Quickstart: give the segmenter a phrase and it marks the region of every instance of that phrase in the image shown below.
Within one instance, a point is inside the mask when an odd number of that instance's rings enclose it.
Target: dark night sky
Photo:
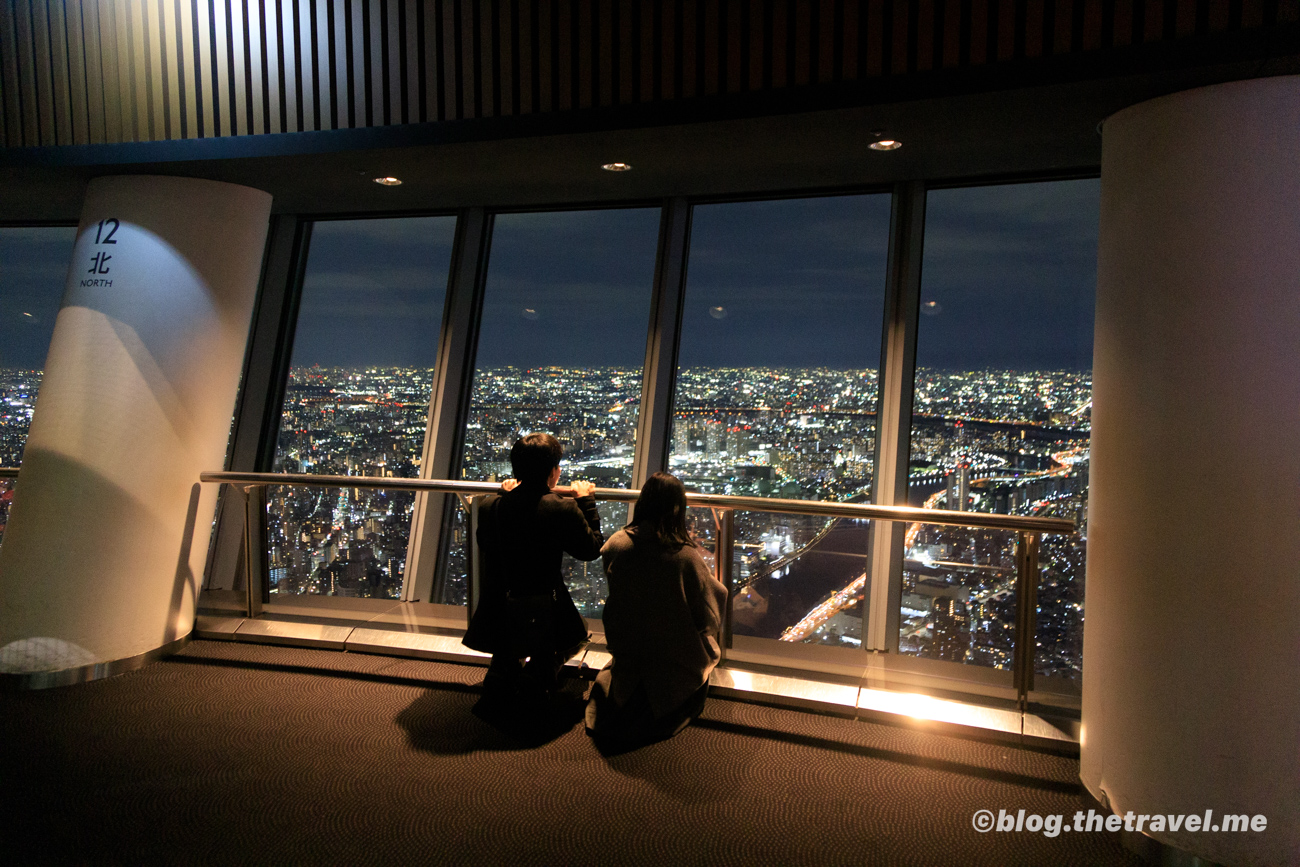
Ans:
[[[927,197],[926,230],[922,276],[922,313],[918,335],[918,365],[943,368],[1091,369],[1098,233],[1100,183],[1099,179],[930,191]]]
[[[435,366],[455,224],[455,217],[416,218],[317,222],[313,228],[292,358],[294,366]]]
[[[0,367],[39,369],[44,365],[67,275],[76,233],[75,227],[24,228],[0,228]]]
[[[890,205],[888,194],[700,205],[694,212],[680,357],[681,366],[778,366],[852,368],[874,368],[879,364]]]
[[[682,365],[875,367],[879,359],[889,202],[884,194],[698,206],[694,213],[681,349]],[[931,191],[928,199],[917,363],[935,367],[1090,368],[1100,181],[1082,180]],[[492,245],[477,365],[641,365],[644,355],[659,214],[654,208],[497,216]],[[434,365],[454,228],[452,217],[319,222],[314,230],[292,362],[296,365]],[[62,292],[75,229],[0,229],[0,366],[41,367]]]
[[[606,366],[639,367],[644,363],[660,214],[658,208],[497,215],[495,219],[477,360],[477,366]]]

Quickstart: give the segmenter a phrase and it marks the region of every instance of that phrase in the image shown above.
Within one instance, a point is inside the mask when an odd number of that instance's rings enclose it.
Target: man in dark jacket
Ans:
[[[573,499],[552,492],[559,479],[562,445],[548,433],[532,433],[515,442],[510,454],[516,484],[505,483],[505,494],[488,496],[480,508],[476,539],[481,554],[480,596],[463,644],[494,655],[484,685],[489,694],[511,693],[520,689],[542,694],[553,692],[560,667],[587,642],[588,631],[569,594],[561,572],[564,552],[584,562],[599,558],[603,540],[592,482],[573,482]]]

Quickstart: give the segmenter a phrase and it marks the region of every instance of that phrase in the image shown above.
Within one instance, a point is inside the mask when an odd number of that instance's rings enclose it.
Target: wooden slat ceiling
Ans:
[[[1024,70],[1021,84],[1053,60],[1126,56],[1167,45],[1205,43],[1233,33],[1294,33],[1300,18],[1300,0],[679,0],[233,0],[7,0],[0,8],[0,140],[10,147],[110,143],[308,131],[534,114],[831,86],[999,67]]]

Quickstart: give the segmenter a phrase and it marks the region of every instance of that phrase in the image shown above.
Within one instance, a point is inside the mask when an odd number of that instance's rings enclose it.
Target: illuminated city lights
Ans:
[[[765,368],[686,368],[679,373],[669,467],[695,491],[845,501],[867,501],[873,481],[877,390],[875,371]],[[1089,400],[1091,376],[1073,371],[921,371],[917,373],[910,486],[914,505],[953,509],[953,478],[964,464],[969,510],[1085,518],[1088,415],[1070,412]],[[552,430],[566,445],[562,481],[583,477],[610,488],[630,485],[641,387],[641,370],[616,368],[504,367],[479,370],[466,435],[465,478],[497,479],[509,476],[508,449],[516,437],[535,429]],[[736,515],[734,628],[739,634],[844,647],[861,646],[867,575],[866,522],[742,511]],[[359,475],[417,476],[432,372],[420,369],[299,369],[292,372],[280,440],[281,469]],[[906,653],[994,667],[1009,667],[1014,617],[1014,533],[911,524],[907,530],[899,649]],[[273,488],[268,533],[273,592],[396,597],[401,591],[412,498],[372,491],[317,491]],[[1086,528],[1078,539],[1044,537],[1038,633],[1041,672],[1077,677]],[[565,561],[574,600],[587,616],[599,617],[606,592],[600,565]],[[464,604],[464,521],[455,524],[443,602]],[[714,530],[709,510],[693,510],[694,528],[710,552]],[[601,504],[607,533],[626,521],[626,506]]]
[[[1090,374],[1070,371],[921,371],[917,371],[910,471],[912,503],[931,508],[955,508],[956,474],[967,474],[966,509],[1074,518],[1082,530],[1077,537],[1043,537],[1038,629],[1039,672],[1076,680],[1081,666],[1089,420]],[[669,467],[694,490],[730,494],[847,501],[867,501],[873,480],[877,389],[875,371],[763,368],[688,368],[679,373]],[[860,647],[867,580],[866,522],[744,511],[736,515],[734,627],[739,634],[836,646]],[[533,428],[554,431],[567,446],[562,479],[587,478],[610,488],[630,485],[641,385],[641,370],[615,368],[502,368],[480,370],[466,436],[465,475],[492,480],[509,476],[508,446]],[[432,383],[431,369],[311,367],[291,371],[281,426],[277,470],[362,476],[417,476]],[[913,524],[906,529],[900,651],[976,665],[1010,667],[1015,606],[1014,533]],[[401,593],[413,497],[384,491],[290,488],[269,489],[268,558],[271,593],[397,598]],[[0,370],[0,465],[18,466],[40,383],[40,371]],[[606,591],[599,563],[566,565],[575,601],[587,616],[599,616]],[[464,536],[453,540],[446,599],[464,604]],[[695,530],[710,552],[714,530],[708,509],[693,513]],[[608,533],[626,520],[625,506],[602,503]]]

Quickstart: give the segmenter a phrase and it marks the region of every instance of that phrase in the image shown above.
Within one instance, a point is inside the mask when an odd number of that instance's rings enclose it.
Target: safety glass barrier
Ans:
[[[562,569],[565,581],[575,604],[584,617],[600,619],[608,594],[608,589],[601,559],[587,562],[577,560],[566,554],[562,562]],[[596,503],[600,514],[602,531],[606,539],[628,523],[629,504],[624,503],[604,501]]]
[[[899,615],[899,652],[924,658],[1006,670],[1013,668],[1016,642],[1017,593],[1016,538],[1015,532],[915,523],[906,526],[903,575]]]
[[[266,589],[270,596],[318,595],[354,598],[397,599],[401,596],[407,552],[411,515],[415,497],[414,492],[364,488],[270,485],[265,488]]]
[[[1082,528],[1079,533],[1069,535],[1045,534],[1041,542],[1039,583],[1037,593],[1034,665],[1036,691],[1079,697],[1082,689],[1083,629],[1086,584],[1084,578],[1086,559],[1086,537]],[[1081,520],[1080,527],[1087,527]]]
[[[1026,706],[1040,654],[1035,632],[1042,619],[1037,604],[1042,574],[1054,574],[1057,564],[1040,571],[1040,546],[1043,534],[1074,538],[1073,522],[1062,518],[927,509],[688,493],[691,529],[730,592],[726,615],[727,636],[745,634],[791,642],[855,646],[845,637],[861,639],[869,579],[866,529],[872,521],[906,526],[899,646],[900,653],[1012,671],[1019,702]],[[268,583],[304,579],[320,593],[380,595],[400,586],[410,505],[415,492],[455,493],[466,511],[461,540],[472,591],[476,560],[472,539],[477,497],[501,490],[497,483],[459,481],[213,472],[200,475],[201,481],[232,484],[248,498],[246,534],[265,532],[269,545],[245,545],[246,551],[270,551],[264,570],[249,559],[249,613],[261,595],[253,585],[261,573]],[[596,617],[605,600],[605,582],[598,563],[566,562],[566,579],[584,615]],[[622,525],[639,491],[597,488],[607,536]],[[268,515],[265,498],[280,498],[280,512],[295,515],[295,525],[255,526]]]
[[[718,535],[718,516],[715,510],[705,507],[688,507],[687,516],[687,528],[696,544],[707,566],[716,573],[716,558]]]
[[[462,497],[453,509],[450,521],[450,538],[447,551],[443,583],[438,601],[443,604],[458,606],[468,605],[470,594],[472,553],[470,547],[470,504],[467,498]]]
[[[806,515],[746,510],[735,513],[735,540],[733,545],[732,634],[777,640],[790,643],[853,648],[862,647],[867,585],[869,578],[868,547],[869,521],[842,517]]]

